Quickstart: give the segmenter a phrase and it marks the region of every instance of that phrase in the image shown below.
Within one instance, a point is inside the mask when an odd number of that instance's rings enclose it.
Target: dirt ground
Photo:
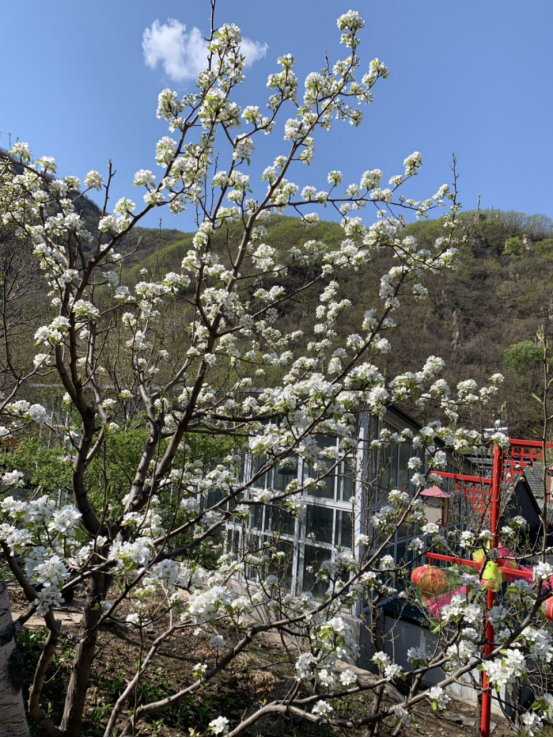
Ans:
[[[199,692],[186,698],[174,706],[140,723],[137,735],[160,736],[207,735],[209,721],[222,714],[234,724],[262,705],[274,699],[282,699],[294,684],[294,672],[285,645],[275,636],[259,641],[233,663],[233,668],[217,677]],[[147,649],[156,633],[145,634],[141,645],[139,631],[126,623],[115,623],[101,632],[94,664],[83,735],[101,736],[113,705],[137,665],[138,653]],[[162,698],[192,680],[192,671],[197,663],[214,656],[205,639],[187,629],[163,646],[155,657],[147,678],[138,686],[138,704]],[[453,698],[446,711],[434,714],[429,703],[423,702],[414,710],[410,724],[401,735],[464,737],[480,735],[476,723],[476,706]],[[287,716],[270,715],[257,723],[244,736],[344,736],[343,732],[324,724],[314,724]],[[43,700],[54,720],[58,720],[63,709],[64,688],[74,646],[67,640],[61,646],[51,665]],[[32,618],[20,633],[18,640],[24,656],[26,685],[30,683],[34,665],[44,640],[44,630],[41,618]],[[335,703],[335,713],[354,718],[362,717],[370,708],[369,695],[358,695]],[[79,598],[61,611],[62,628],[70,632],[78,628],[82,607]],[[513,736],[506,719],[493,715],[494,727],[493,736]],[[14,593],[12,605],[15,617],[25,606],[21,599]],[[230,643],[236,635],[232,631],[219,629]],[[380,735],[387,736],[393,733],[391,725],[382,727]],[[347,733],[352,736],[368,735],[364,729]],[[192,725],[197,732],[189,732]]]

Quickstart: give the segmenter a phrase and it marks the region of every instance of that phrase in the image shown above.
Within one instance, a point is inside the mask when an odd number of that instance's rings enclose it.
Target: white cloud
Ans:
[[[256,61],[266,56],[266,53],[269,48],[267,42],[263,43],[243,37],[241,43],[241,50],[245,57],[245,66],[251,66]]]
[[[196,26],[186,33],[186,26],[175,19],[169,18],[165,24],[156,19],[151,25],[144,30],[142,44],[145,62],[149,67],[154,68],[161,63],[167,76],[175,81],[180,82],[197,78],[198,74],[207,66],[207,44],[200,30]],[[245,65],[249,66],[259,59],[265,57],[268,48],[267,44],[245,38],[242,38],[241,49],[245,57]]]

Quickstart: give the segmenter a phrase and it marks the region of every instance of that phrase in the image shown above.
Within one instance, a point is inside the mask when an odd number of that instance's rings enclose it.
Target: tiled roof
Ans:
[[[427,489],[426,489],[420,493],[420,496],[427,497],[431,497],[448,499],[452,497],[453,495],[449,493],[444,491],[440,488],[435,485]]]
[[[540,508],[543,509],[544,501],[543,472],[543,465],[536,463],[532,466],[528,466],[524,468],[523,476],[535,499]]]

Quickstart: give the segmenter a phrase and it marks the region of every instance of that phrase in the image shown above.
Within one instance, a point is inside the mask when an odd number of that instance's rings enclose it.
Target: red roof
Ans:
[[[442,498],[447,499],[452,497],[451,494],[444,491],[437,486],[433,486],[421,492],[420,495],[425,497]]]

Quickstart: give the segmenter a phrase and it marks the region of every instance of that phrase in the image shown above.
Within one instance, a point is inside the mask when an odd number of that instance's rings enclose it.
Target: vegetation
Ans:
[[[506,380],[500,391],[504,423],[515,437],[535,436],[540,414],[531,396],[539,391],[541,373],[532,356],[540,357],[535,337],[538,326],[548,323],[553,310],[551,295],[553,284],[553,222],[544,216],[532,216],[511,212],[492,211],[468,212],[461,216],[464,232],[458,268],[447,274],[427,279],[428,301],[413,304],[403,319],[401,329],[390,337],[394,350],[386,358],[384,367],[391,376],[403,368],[414,371],[428,354],[442,356],[446,361],[445,376],[451,383],[471,377],[483,382],[496,367],[504,372]],[[181,261],[191,247],[193,235],[174,230],[137,228],[125,238],[123,250],[128,254],[122,273],[122,282],[132,287],[142,280],[141,269],[152,279],[180,268]],[[337,222],[320,222],[306,230],[300,219],[279,214],[266,221],[269,242],[276,247],[280,256],[311,239],[336,247],[344,236]],[[354,306],[338,327],[339,340],[348,335],[366,310],[378,306],[378,270],[389,268],[390,256],[384,252],[373,259],[379,269],[348,271],[346,291]],[[307,290],[293,302],[280,306],[279,327],[283,330],[308,327],[317,302]],[[415,236],[422,247],[429,248],[443,231],[443,219],[437,218],[408,225],[407,232]],[[174,341],[178,344],[183,304],[177,298],[177,304],[167,306],[166,322],[172,327]],[[237,241],[242,228],[236,223],[228,228],[228,234],[216,234],[213,248],[224,257],[227,239]],[[300,265],[289,268],[287,283],[295,289],[310,281],[310,272]],[[19,353],[31,354],[32,334],[23,332],[17,347]],[[507,245],[513,240],[526,246],[513,252]],[[270,372],[257,385],[274,380],[278,372]],[[91,223],[94,205],[88,200],[87,216]],[[265,286],[277,283],[278,279],[264,278]],[[405,406],[423,421],[425,414]],[[35,294],[45,290],[41,283],[35,286]],[[48,308],[44,298],[43,311]]]
[[[452,383],[472,377],[482,382],[498,367],[504,372],[506,380],[500,391],[504,422],[514,437],[533,437],[538,430],[539,410],[531,396],[538,392],[542,378],[539,367],[540,349],[535,339],[538,327],[549,322],[553,307],[551,297],[553,286],[553,221],[543,216],[530,216],[513,212],[490,211],[468,212],[461,216],[464,231],[458,269],[427,281],[428,300],[414,304],[403,318],[400,330],[390,337],[393,347],[384,365],[390,376],[402,370],[415,371],[428,354],[442,356],[447,361],[444,376]],[[140,229],[124,279],[127,284],[136,284],[144,267],[153,277],[178,268],[191,243],[192,235],[178,232]],[[273,215],[267,222],[268,239],[282,257],[291,248],[312,239],[336,246],[344,236],[338,222],[320,222],[306,230],[299,218]],[[348,335],[366,310],[378,306],[378,270],[390,267],[390,255],[384,252],[373,260],[378,269],[349,271],[345,291],[354,306],[338,327],[339,340]],[[308,292],[280,309],[279,327],[288,331],[294,326],[306,328],[316,307],[313,295]],[[443,232],[443,218],[410,224],[406,231],[416,237],[422,248],[430,248]],[[300,286],[310,279],[308,271],[299,266],[290,270],[287,279],[292,286]],[[239,238],[240,226],[230,228],[230,240]],[[220,254],[224,248],[222,235],[215,243]],[[421,421],[425,414],[408,407]],[[528,245],[512,251],[513,242]],[[267,286],[279,280],[266,279]]]
[[[6,228],[4,255],[18,255],[2,273],[2,347],[0,547],[19,611],[12,625],[8,587],[0,586],[0,730],[25,735],[27,714],[41,735],[81,735],[100,728],[106,737],[144,732],[249,735],[269,721],[296,722],[317,734],[406,732],[424,703],[433,711],[447,710],[447,687],[481,670],[496,691],[524,677],[536,696],[534,706],[516,703],[513,716],[534,731],[553,719],[551,619],[553,568],[547,557],[547,509],[531,543],[520,515],[501,530],[510,563],[533,556],[532,585],[502,587],[499,517],[465,509],[446,531],[432,521],[422,493],[443,469],[464,469],[467,456],[485,462],[511,447],[500,427],[487,434],[500,402],[503,419],[518,429],[535,421],[525,401],[511,397],[517,382],[531,395],[536,361],[528,345],[538,320],[545,322],[546,267],[536,292],[535,261],[547,262],[552,229],[545,218],[493,213],[460,215],[455,161],[452,182],[424,201],[403,195],[423,164],[420,152],[411,153],[386,185],[380,169],[362,172],[358,183],[343,185],[341,171],[329,171],[324,186],[299,188],[289,178],[313,160],[315,137],[337,122],[359,125],[376,86],[389,72],[377,58],[358,76],[361,16],[352,10],[337,19],[346,58],[307,76],[301,97],[292,56],[282,56],[269,80],[268,105],[240,107],[234,100],[246,64],[239,28],[213,25],[194,95],[160,92],[157,113],[171,133],[158,141],[154,158],[162,176],[141,168],[134,174],[139,204],[123,196],[108,213],[114,170],[57,178],[54,158],[34,158],[28,144],[18,141],[0,160],[0,215]],[[380,606],[391,598],[401,610],[416,605],[434,637],[400,654],[382,623]],[[286,690],[254,692],[248,669],[275,638],[286,667]],[[255,141],[272,132],[285,111],[283,155],[265,168],[258,187],[248,173]],[[139,230],[143,217],[158,208],[202,214],[195,234]],[[469,557],[464,566],[411,568],[436,551]],[[425,425],[387,426],[390,405],[413,408]],[[544,379],[542,440],[548,436],[548,339],[540,333]],[[27,685],[14,678],[15,636],[23,632]],[[365,669],[357,668],[361,640],[346,613],[364,611]],[[107,208],[91,217],[86,192],[102,190]],[[77,592],[81,609],[76,623],[63,618],[64,603]],[[341,223],[320,222],[318,212],[330,206],[341,214]],[[482,717],[490,697],[485,681],[472,680],[482,694]],[[245,669],[248,693],[230,694]],[[513,378],[501,398],[503,359]],[[44,633],[24,635],[33,618],[45,626]],[[367,206],[379,214],[367,224],[357,215]],[[440,668],[439,683],[431,687],[422,679]],[[432,211],[445,206],[448,215],[430,221]],[[222,139],[228,156],[225,170],[218,150]],[[492,591],[502,605],[488,614]],[[166,667],[177,660],[184,666],[177,675]],[[404,212],[422,221],[408,226]],[[492,499],[498,500],[495,467]],[[36,308],[21,318],[23,304]]]

